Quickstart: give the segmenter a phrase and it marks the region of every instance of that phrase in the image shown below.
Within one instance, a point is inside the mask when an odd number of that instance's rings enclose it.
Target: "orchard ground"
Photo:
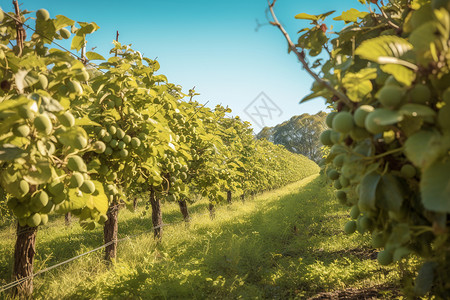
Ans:
[[[96,252],[39,276],[35,280],[35,299],[145,298],[150,299],[260,298],[281,299],[315,297],[320,299],[341,296],[357,299],[361,297],[392,298],[397,294],[396,285],[401,275],[397,267],[380,267],[376,260],[376,251],[371,250],[369,235],[344,235],[342,228],[348,220],[348,210],[337,203],[331,190],[320,176],[315,175],[280,189],[262,194],[243,203],[237,200],[231,205],[217,207],[215,220],[211,222],[207,208],[207,201],[201,200],[190,206],[192,220],[188,228],[182,221],[177,205],[168,203],[164,205],[164,224],[175,224],[164,227],[164,240],[157,246],[151,232],[132,238],[119,244],[118,259],[110,269],[103,261],[103,251]],[[76,223],[69,227],[64,227],[64,218],[57,217],[38,231],[35,272],[102,245],[103,237],[101,228],[86,232]],[[123,209],[120,213],[119,238],[138,234],[151,228],[150,216],[146,214],[141,201],[137,214]],[[0,281],[2,285],[10,281],[9,275],[12,263],[15,229],[13,225],[0,230]]]

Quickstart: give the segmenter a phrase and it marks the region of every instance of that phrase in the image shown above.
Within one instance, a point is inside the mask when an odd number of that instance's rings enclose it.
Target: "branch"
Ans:
[[[271,4],[269,0],[268,0],[269,6],[270,11],[274,22],[270,22],[272,25],[278,27],[280,31],[281,31],[285,38],[288,43],[290,49],[294,52],[306,71],[320,84],[330,91],[346,104],[351,107],[353,104],[349,98],[343,93],[337,90],[326,81],[321,78],[315,73],[311,69],[305,60],[305,55],[303,51],[299,52],[295,45],[292,41],[289,35],[284,28],[279,22],[274,12],[273,8],[277,0],[274,0]]]
[[[377,1],[376,5],[379,9],[382,15],[386,20],[388,24],[389,25],[393,28],[397,30],[400,28],[399,26],[393,23],[391,18],[389,17],[378,3]]]

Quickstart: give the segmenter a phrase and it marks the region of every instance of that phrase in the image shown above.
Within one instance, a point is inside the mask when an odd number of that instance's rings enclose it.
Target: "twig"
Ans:
[[[320,84],[337,96],[341,100],[349,106],[353,106],[353,104],[349,98],[343,93],[337,90],[333,87],[326,81],[322,79],[315,73],[311,69],[305,60],[305,54],[303,51],[301,52],[298,51],[295,45],[292,41],[289,35],[284,28],[279,22],[274,12],[273,8],[277,0],[274,0],[271,4],[269,0],[268,0],[269,6],[270,11],[274,22],[269,22],[273,25],[279,28],[282,33],[287,41],[290,49],[294,52],[306,71]]]
[[[397,30],[400,28],[399,26],[393,23],[391,18],[387,15],[383,9],[378,3],[377,1],[376,5],[379,9],[382,15],[387,21],[388,24],[393,28]]]

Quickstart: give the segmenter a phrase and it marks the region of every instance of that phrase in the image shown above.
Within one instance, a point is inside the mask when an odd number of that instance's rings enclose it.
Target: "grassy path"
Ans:
[[[322,292],[349,289],[364,289],[391,282],[399,276],[391,269],[379,267],[374,259],[375,255],[368,247],[368,238],[357,235],[348,236],[342,233],[343,226],[348,219],[347,214],[333,198],[332,193],[316,175],[280,189],[265,193],[245,203],[237,202],[230,206],[218,207],[214,222],[209,219],[205,201],[200,201],[191,206],[192,219],[189,229],[182,223],[165,227],[163,241],[160,245],[156,245],[151,234],[145,234],[119,244],[118,260],[113,268],[108,269],[101,260],[103,253],[95,253],[36,278],[36,298],[49,299],[208,299],[304,299]],[[102,244],[102,229],[84,233],[77,224],[65,229],[60,217],[38,233],[37,270],[67,259]],[[142,211],[135,213],[121,211],[119,227],[120,237],[136,234],[149,229],[151,222],[149,216],[143,216]],[[13,228],[0,230],[0,279],[2,284],[9,281],[8,275],[14,234]],[[178,223],[181,217],[176,205],[166,203],[163,217],[165,223]]]

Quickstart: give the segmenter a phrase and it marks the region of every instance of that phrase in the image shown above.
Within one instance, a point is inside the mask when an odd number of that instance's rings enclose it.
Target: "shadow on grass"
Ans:
[[[77,292],[70,296],[85,298],[98,297],[98,289],[102,289],[102,297],[110,298],[120,295],[126,298],[150,298],[155,299],[178,298],[256,298],[267,298],[278,299],[308,296],[329,289],[329,285],[314,281],[314,278],[321,278],[321,271],[333,267],[333,280],[342,284],[351,284],[372,277],[373,273],[367,272],[365,268],[356,269],[348,276],[340,278],[340,267],[350,268],[372,258],[364,247],[347,249],[345,245],[341,245],[341,250],[323,250],[319,246],[335,237],[331,242],[340,242],[339,237],[342,233],[339,215],[329,218],[328,213],[341,210],[339,206],[330,200],[330,194],[321,182],[321,178],[316,178],[296,192],[274,201],[259,202],[258,211],[245,215],[245,219],[220,220],[221,224],[215,226],[206,224],[192,227],[188,230],[192,240],[187,239],[175,244],[162,244],[153,251],[168,253],[167,257],[163,256],[159,259],[118,278],[110,284]],[[127,231],[144,225],[135,218],[120,226],[122,231]],[[167,222],[180,218],[178,210],[163,216]],[[190,212],[203,211],[204,207],[193,205]],[[316,264],[320,269],[314,271]],[[217,213],[227,211],[223,209]]]

